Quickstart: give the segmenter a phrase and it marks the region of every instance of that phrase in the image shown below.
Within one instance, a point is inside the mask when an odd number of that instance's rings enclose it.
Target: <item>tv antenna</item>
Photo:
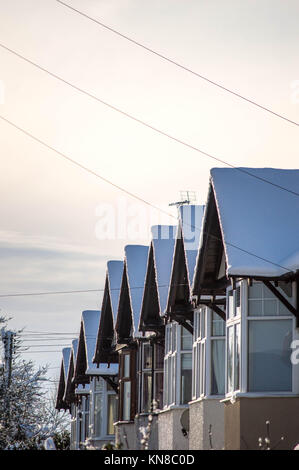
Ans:
[[[170,203],[169,206],[175,206],[178,208],[183,205],[188,205],[192,203],[196,203],[196,192],[194,191],[184,190],[186,191],[180,191],[181,200],[176,202]]]

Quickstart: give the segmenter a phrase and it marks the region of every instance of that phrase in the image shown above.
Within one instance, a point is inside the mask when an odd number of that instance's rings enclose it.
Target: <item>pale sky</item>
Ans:
[[[141,49],[52,0],[0,0],[0,42],[10,48],[89,92],[172,135],[237,166],[259,167],[298,168],[298,128],[260,110]],[[44,291],[103,288],[106,262],[110,259],[122,258],[124,244],[133,242],[126,238],[110,241],[100,240],[95,236],[99,210],[105,202],[115,209],[125,201],[130,211],[136,202],[98,179],[80,170],[1,121],[0,126],[1,167],[0,246],[2,263],[0,294]],[[70,5],[196,71],[298,122],[299,118],[299,103],[292,99],[292,86],[299,78],[299,5],[297,0],[150,0],[67,0]],[[205,203],[210,168],[219,164],[121,116],[0,48],[0,81],[5,87],[4,101],[0,106],[0,114],[74,159],[155,205],[176,214],[167,204],[180,199],[180,190],[196,190],[198,203]],[[39,331],[78,332],[81,310],[101,308],[101,293],[32,297],[0,298],[1,311],[12,316],[11,326]],[[48,362],[52,368],[60,365],[61,353],[25,355],[40,364]],[[148,234],[151,222],[147,211],[144,226]],[[135,242],[148,242],[146,235]],[[169,222],[165,215],[160,222]]]

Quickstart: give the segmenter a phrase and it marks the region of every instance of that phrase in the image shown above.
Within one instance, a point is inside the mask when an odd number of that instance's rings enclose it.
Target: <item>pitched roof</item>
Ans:
[[[67,376],[65,386],[65,390],[63,398],[64,401],[68,404],[72,403],[72,402],[74,398],[74,394],[75,386],[73,382],[74,370],[74,366],[76,361],[78,346],[78,339],[74,339],[71,346],[68,364]]]
[[[105,285],[102,304],[100,321],[97,333],[97,339],[93,358],[93,362],[98,364],[101,362],[105,362],[109,360],[110,363],[114,363],[118,362],[118,354],[112,351],[114,336],[114,330],[116,322],[121,286],[124,265],[123,261],[112,260],[114,261],[108,261],[107,265]]]
[[[97,365],[92,362],[95,350],[98,330],[101,312],[94,310],[88,310],[82,312],[81,326],[83,329],[83,334],[85,350],[86,360],[86,364],[85,375],[115,375],[118,371],[118,364],[111,364],[109,368],[108,363],[101,363],[98,368]]]
[[[64,376],[65,381],[67,380],[69,364],[70,359],[71,349],[72,348],[68,347],[62,349],[63,360]]]
[[[149,247],[141,245],[127,245],[125,248],[125,258],[127,273],[128,284],[132,317],[133,334],[139,337],[138,327],[141,310],[146,271],[148,252]]]
[[[59,383],[57,391],[57,395],[55,408],[59,410],[62,409],[66,409],[70,406],[64,401],[64,397],[66,388],[67,378],[68,374],[69,360],[71,349],[72,348],[63,348],[62,353],[62,359],[61,366]]]
[[[213,168],[211,172],[211,184],[214,191],[217,209],[224,245],[228,275],[248,276],[277,277],[299,270],[299,244],[298,240],[299,222],[299,197],[289,192],[290,191],[298,193],[299,183],[299,170],[288,170],[268,168],[242,168],[238,169],[226,168]],[[289,191],[285,191],[277,186],[285,188]]]
[[[195,270],[196,262],[201,235],[201,231],[204,212],[205,206],[201,205],[182,205],[179,209],[179,223],[181,227],[182,234],[183,240],[183,245],[185,254],[187,271],[188,271],[188,276],[190,287],[192,284]]]
[[[160,313],[163,314],[166,308],[171,275],[176,234],[177,226],[163,225],[156,225],[151,228],[153,249],[153,254],[155,269],[155,274],[158,291],[158,296],[160,309]]]
[[[108,261],[107,266],[107,271],[109,291],[111,302],[111,306],[114,322],[115,325],[117,315],[118,307],[120,292],[124,261],[112,260],[112,261]]]

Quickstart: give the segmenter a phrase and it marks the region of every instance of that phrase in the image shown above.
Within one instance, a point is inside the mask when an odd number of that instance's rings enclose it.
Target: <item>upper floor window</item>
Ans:
[[[193,371],[192,394],[192,398],[195,399],[205,396],[216,395],[220,395],[224,394],[225,384],[225,323],[220,316],[206,307],[203,307],[194,313],[193,357]]]
[[[166,327],[165,351],[164,364],[164,406],[168,406],[176,404],[186,404],[191,400],[192,388],[192,334],[186,329],[175,322],[171,322]]]

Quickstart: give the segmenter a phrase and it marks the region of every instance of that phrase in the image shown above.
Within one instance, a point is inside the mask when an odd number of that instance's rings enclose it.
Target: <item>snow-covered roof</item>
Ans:
[[[299,192],[299,170],[289,170],[266,168],[242,168],[238,169],[226,168],[213,168],[211,172],[211,181],[214,191],[219,218],[225,249],[228,275],[277,277],[289,273],[294,272],[299,269],[299,196],[288,191]],[[290,191],[282,189],[276,186],[282,187]]]
[[[62,349],[63,363],[64,377],[66,383],[67,380],[68,372],[70,360],[71,350],[70,346]]]
[[[73,358],[74,364],[75,364],[77,356],[78,348],[78,339],[74,339],[73,341],[72,339],[72,346]]]
[[[84,339],[86,356],[87,366],[85,373],[88,375],[113,375],[117,374],[118,370],[118,364],[110,364],[110,368],[107,364],[100,364],[98,368],[97,365],[92,362],[95,351],[97,335],[101,312],[94,310],[87,310],[82,312],[82,319],[81,319],[83,327]]]
[[[125,257],[127,273],[129,292],[132,314],[132,321],[134,333],[134,336],[139,336],[142,334],[138,331],[139,319],[141,310],[144,286],[146,273],[148,252],[149,248],[147,246],[139,245],[127,245],[125,248]]]
[[[165,225],[156,225],[151,228],[155,269],[156,280],[158,289],[158,294],[160,309],[160,313],[163,314],[166,308],[171,275],[175,242],[177,227]]]
[[[204,206],[200,205],[182,205],[179,209],[180,222],[179,220],[182,231],[183,243],[187,265],[188,276],[190,285],[192,285],[198,252],[199,245],[200,241],[202,224],[204,211]]]
[[[117,315],[120,292],[124,264],[123,261],[113,260],[112,261],[108,261],[107,265],[107,269],[109,288],[109,292],[111,301],[111,305],[114,322],[115,325]]]

